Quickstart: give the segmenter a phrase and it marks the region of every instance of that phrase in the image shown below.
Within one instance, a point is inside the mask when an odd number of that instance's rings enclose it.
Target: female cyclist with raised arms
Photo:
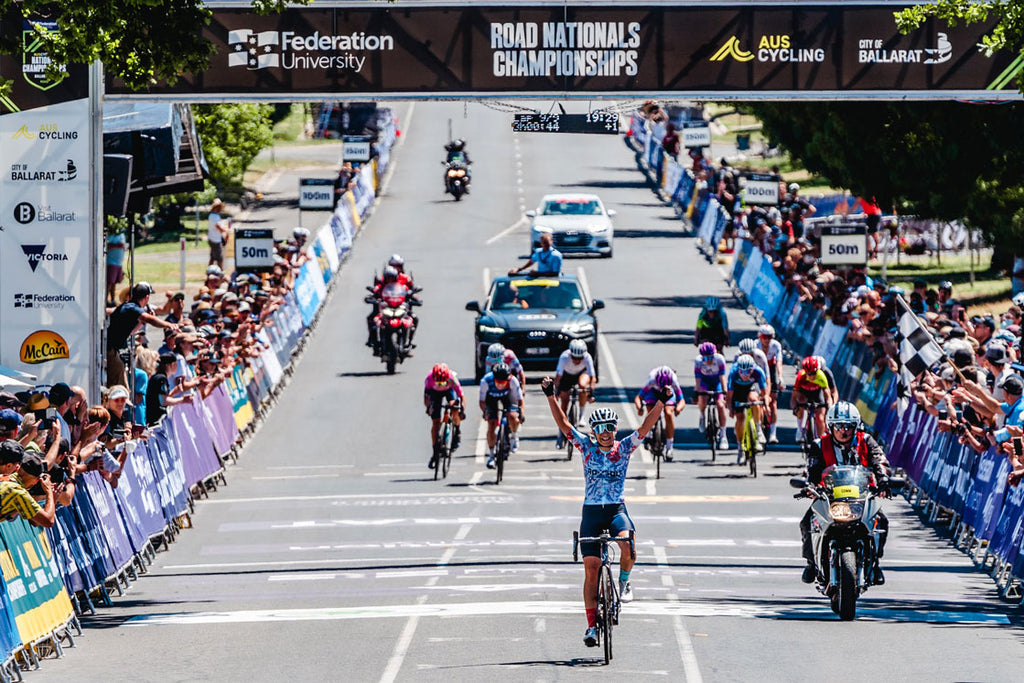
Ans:
[[[615,440],[618,416],[612,409],[602,407],[593,410],[588,419],[594,437],[588,437],[571,425],[556,399],[554,381],[546,376],[541,384],[554,419],[559,429],[582,454],[585,478],[585,495],[579,532],[581,537],[597,537],[606,529],[616,537],[628,537],[629,531],[635,529],[624,504],[624,482],[631,455],[653,427],[664,405],[663,401],[672,397],[672,387],[663,387],[654,408],[648,412],[640,427],[619,442]],[[597,623],[597,602],[599,569],[601,564],[599,543],[581,543],[585,571],[584,588],[584,601],[588,625],[583,641],[589,648],[598,645]],[[634,562],[627,542],[620,542],[620,600],[625,603],[634,599],[629,578]]]

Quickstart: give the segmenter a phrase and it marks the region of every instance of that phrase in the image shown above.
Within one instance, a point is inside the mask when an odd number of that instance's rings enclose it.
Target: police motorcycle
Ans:
[[[441,163],[445,167],[444,180],[446,193],[452,195],[456,201],[461,200],[462,196],[468,192],[471,176],[469,169],[470,162],[465,151],[465,141],[456,138],[444,146],[447,153],[447,160]]]
[[[906,484],[904,479],[892,477],[878,483],[869,468],[859,465],[836,465],[824,469],[821,485],[815,485],[802,478],[790,479],[791,486],[802,490],[794,498],[812,497],[811,537],[817,571],[816,589],[831,600],[831,608],[844,622],[855,619],[857,598],[875,582],[882,531],[878,527],[878,515],[881,510],[879,498],[890,490],[898,490]]]
[[[376,293],[372,287],[366,287],[370,294],[365,301],[376,306],[376,313],[373,318],[373,342],[380,358],[386,365],[387,374],[394,374],[397,364],[402,363],[409,356],[414,345],[412,339],[415,333],[415,320],[411,313],[412,307],[423,303],[412,296],[423,289],[418,287],[411,289],[399,283],[387,283]]]

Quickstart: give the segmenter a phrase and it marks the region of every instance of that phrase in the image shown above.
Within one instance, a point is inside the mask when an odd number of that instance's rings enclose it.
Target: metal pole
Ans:
[[[97,59],[90,66],[89,73],[90,147],[91,171],[89,175],[90,209],[90,227],[92,238],[88,242],[88,251],[93,265],[88,283],[91,294],[91,305],[85,302],[84,307],[89,320],[90,356],[93,360],[85,389],[86,395],[93,401],[99,398],[100,388],[103,384],[102,370],[105,359],[106,315],[105,306],[106,298],[105,260],[104,255],[105,235],[103,216],[102,170],[103,166],[102,115],[104,88],[103,66]]]
[[[881,279],[887,280],[887,268],[889,259],[890,249],[893,240],[891,231],[887,228],[887,232],[889,233],[885,246],[883,254],[883,260],[881,272]],[[897,259],[898,257],[898,236],[897,238]]]
[[[195,219],[196,223],[195,236],[195,245],[198,247],[200,244],[200,214],[198,194],[195,200]]]
[[[186,239],[183,235],[180,239],[180,291],[184,292],[186,283]]]
[[[967,232],[967,248],[969,259],[969,270],[971,287],[973,288],[975,284],[975,274],[974,257],[972,239],[972,232],[968,227]]]

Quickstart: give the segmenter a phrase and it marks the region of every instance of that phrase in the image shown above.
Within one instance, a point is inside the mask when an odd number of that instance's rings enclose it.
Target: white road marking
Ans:
[[[153,572],[167,570],[229,569],[263,567],[269,567],[304,566],[331,563],[332,564],[340,563],[349,564],[353,562],[368,562],[372,563],[385,562],[394,563],[394,557],[347,557],[295,560],[266,561],[219,563],[209,563],[166,565],[160,568],[149,570]],[[432,561],[434,557],[411,557],[403,556],[402,560],[409,562],[425,562]]]
[[[191,612],[137,615],[126,622],[130,626],[179,625],[206,625],[232,623],[344,620],[386,618],[402,618],[513,615],[535,618],[539,615],[563,615],[578,616],[580,609],[578,601],[530,601],[459,603],[418,604],[229,611],[213,612]],[[727,602],[702,601],[698,603],[638,600],[628,605],[627,617],[712,617],[788,619],[838,621],[828,606],[780,608],[754,604],[740,605]],[[1006,614],[976,612],[908,610],[859,607],[858,620],[912,623],[991,624],[1010,625]],[[700,680],[688,677],[689,681]]]
[[[271,470],[286,470],[309,469],[347,469],[354,468],[356,465],[348,464],[334,464],[330,465],[300,465],[278,466],[269,466],[264,469]]]
[[[500,232],[488,239],[485,243],[485,245],[489,245],[493,243],[522,226],[526,225],[526,217],[521,217],[520,219]],[[489,279],[488,279],[485,289],[490,285]],[[520,192],[522,192],[522,188],[520,188]]]
[[[310,477],[309,473],[304,475],[287,475],[265,476],[253,476],[249,478],[252,480],[278,481],[283,480],[299,480],[297,479],[308,480]],[[322,473],[315,476],[319,479],[328,478],[336,478],[342,476],[338,473]]]
[[[702,683],[702,678],[691,639],[681,614],[674,614],[673,619],[673,624],[685,676],[686,683]],[[660,568],[664,570],[669,565],[664,548],[659,546],[654,548],[654,554]],[[674,581],[667,574],[662,574],[663,583],[667,586],[674,586]],[[670,601],[679,600],[676,594],[671,593],[667,596]]]
[[[489,267],[484,267],[482,274],[483,290],[485,297],[489,290],[491,282],[491,272]]]
[[[337,576],[334,574],[281,574],[266,577],[268,582],[288,582],[311,581],[333,580]]]
[[[243,498],[208,498],[196,503],[202,505],[252,503],[289,502],[319,500],[397,499],[406,498],[410,499],[423,498],[443,499],[448,498],[467,498],[471,499],[478,498],[478,494],[454,493],[405,493],[346,494],[341,494],[281,496],[274,496]]]
[[[377,477],[382,476],[386,477],[397,476],[418,476],[422,475],[426,477],[429,473],[429,469],[425,474],[423,470],[417,470],[413,471],[408,471],[400,472],[402,471],[374,472],[366,472],[362,474],[362,476],[371,477]]]

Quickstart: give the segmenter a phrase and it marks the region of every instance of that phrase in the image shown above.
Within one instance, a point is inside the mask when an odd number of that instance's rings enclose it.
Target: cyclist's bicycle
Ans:
[[[579,388],[574,384],[569,391],[569,403],[566,415],[571,427],[576,428],[579,422],[580,413],[579,396]],[[572,459],[574,447],[572,440],[563,437],[567,454],[567,461]]]
[[[437,438],[434,443],[434,479],[446,478],[450,468],[451,454],[455,449],[452,444],[460,428],[452,423],[452,415],[460,410],[460,404],[457,400],[453,402],[446,402],[442,408],[441,424],[439,429]]]
[[[511,432],[507,418],[507,411],[499,404],[498,411],[498,426],[496,434],[495,456],[496,484],[500,484],[503,477],[504,462],[508,457],[511,450]]]
[[[757,454],[761,447],[757,434],[758,428],[753,413],[753,406],[758,405],[763,405],[765,401],[756,401],[754,402],[738,402],[734,405],[745,409],[743,434],[741,444],[750,472],[753,477],[757,477],[756,458]]]
[[[579,561],[578,552],[580,542],[593,542],[601,544],[601,562],[598,581],[598,607],[597,622],[601,640],[603,644],[605,664],[609,664],[613,657],[612,646],[612,629],[618,623],[621,604],[617,585],[612,569],[612,560],[609,546],[621,540],[628,540],[631,559],[635,559],[635,534],[631,529],[627,538],[619,538],[610,535],[606,529],[598,537],[580,537],[578,531],[573,533],[573,561]]]
[[[694,392],[696,396],[706,396],[708,400],[704,410],[704,420],[705,424],[704,433],[705,438],[710,448],[713,462],[715,461],[719,442],[719,435],[721,424],[719,426],[717,400],[722,392],[711,392],[700,390]]]
[[[660,480],[660,466],[666,452],[666,440],[664,422],[664,411],[659,413],[658,419],[651,431],[646,442],[648,449],[651,453],[656,465],[656,478]]]
[[[816,422],[814,418],[815,411],[828,405],[827,403],[819,402],[810,402],[803,404],[804,410],[803,439],[799,443],[805,459],[816,439],[820,436],[817,432]]]

